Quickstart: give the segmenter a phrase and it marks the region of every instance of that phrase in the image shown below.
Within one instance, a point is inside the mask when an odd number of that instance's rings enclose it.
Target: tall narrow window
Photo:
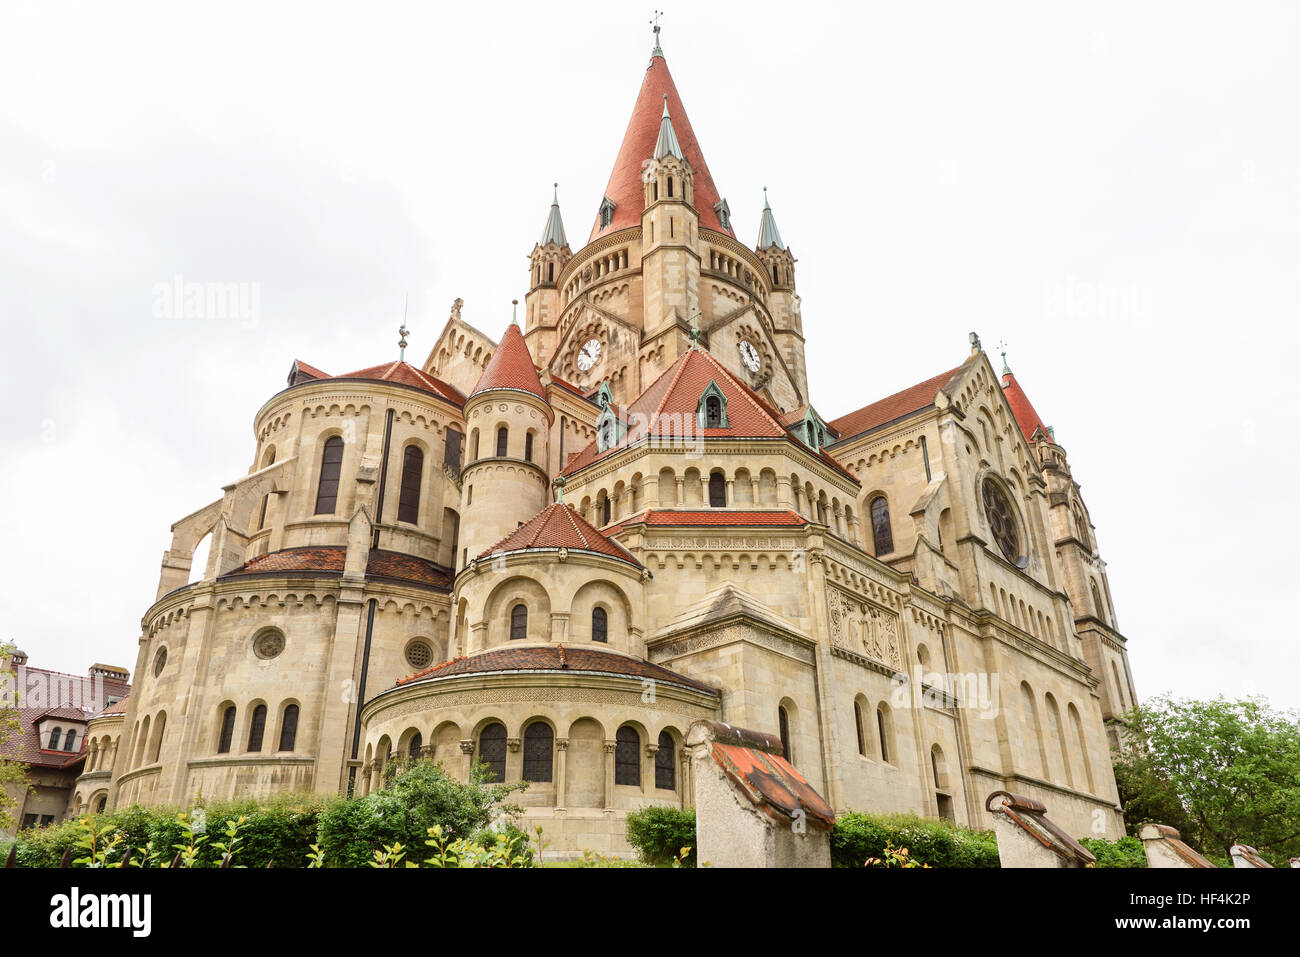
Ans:
[[[553,731],[549,725],[541,721],[535,721],[526,728],[524,736],[523,780],[535,782],[551,782],[553,771]]]
[[[881,760],[888,763],[892,763],[892,742],[889,727],[889,722],[883,706],[879,706],[877,710],[877,720],[880,748]]]
[[[673,177],[669,176],[667,179],[667,193],[669,198],[672,198],[674,195],[674,184]]]
[[[705,426],[708,428],[718,428],[722,427],[722,409],[721,400],[716,396],[712,395],[707,397],[706,401],[705,416]]]
[[[875,555],[879,556],[891,553],[894,549],[887,499],[883,496],[877,496],[870,504],[870,509]]]
[[[726,489],[725,478],[721,472],[712,472],[709,478],[709,503],[711,507],[726,507]]]
[[[673,738],[666,730],[659,734],[655,756],[655,789],[676,790],[676,750]]]
[[[344,442],[341,436],[333,436],[324,443],[318,485],[318,491],[315,509],[315,514],[331,514],[335,512],[344,447]]]
[[[247,751],[252,752],[260,752],[262,748],[267,709],[265,705],[258,705],[254,710],[251,720]]]
[[[779,731],[779,735],[782,748],[782,755],[787,761],[791,761],[790,733],[788,713],[785,706],[778,707]]]
[[[554,263],[548,263],[547,268],[547,282],[554,282]]]
[[[524,455],[525,461],[532,462],[533,452],[533,441],[534,437],[532,432],[527,432],[525,439],[525,450]]]
[[[510,620],[510,640],[525,639],[527,636],[527,606],[521,603],[516,605],[512,608]]]
[[[605,609],[600,607],[595,607],[592,613],[592,641],[601,642],[607,642],[607,635],[608,617]]]
[[[497,433],[496,452],[496,456],[501,457],[507,456],[508,442],[508,429],[503,426],[498,429]]]
[[[51,734],[48,747],[49,750],[56,751],[60,750],[60,746],[62,733],[62,729],[56,727]]]
[[[492,776],[493,781],[500,782],[505,779],[506,751],[506,728],[499,723],[493,723],[484,728],[480,734],[479,745],[479,762],[486,765]]]
[[[419,447],[412,445],[405,448],[397,520],[414,524],[418,523],[419,502],[423,471],[423,453]]]
[[[229,753],[232,743],[237,708],[233,705],[229,705],[223,713],[217,749],[217,753]]]
[[[861,704],[855,701],[854,708],[854,713],[856,729],[857,744],[859,754],[864,756],[867,754],[866,745],[866,740],[862,710]]]
[[[460,472],[463,436],[459,431],[450,428],[445,431],[444,464],[454,472]]]
[[[417,760],[421,757],[421,753],[423,745],[421,733],[417,732],[411,739],[408,745],[408,754],[411,760]]]
[[[610,523],[612,517],[611,512],[611,499],[607,496],[602,499],[602,525],[606,525]]]
[[[641,781],[640,738],[636,729],[626,725],[618,729],[616,736],[615,763],[615,781],[616,785],[640,786]]]
[[[295,704],[290,704],[285,707],[281,727],[278,751],[284,752],[293,752],[295,745],[299,714],[299,706]]]
[[[66,734],[62,750],[71,752],[76,750],[75,746],[77,734],[76,729],[69,729]]]

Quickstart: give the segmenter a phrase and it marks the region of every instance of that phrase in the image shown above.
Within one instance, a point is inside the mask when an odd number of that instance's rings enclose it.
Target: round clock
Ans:
[[[739,346],[741,357],[746,367],[752,372],[757,372],[760,367],[760,357],[755,347],[748,340],[742,340]]]
[[[579,370],[585,372],[590,370],[595,364],[599,357],[601,349],[601,342],[597,339],[593,338],[586,342],[580,350],[577,359],[577,363]]]

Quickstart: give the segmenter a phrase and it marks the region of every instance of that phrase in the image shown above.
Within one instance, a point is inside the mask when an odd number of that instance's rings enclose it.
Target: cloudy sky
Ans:
[[[1001,341],[1025,390],[1066,448],[1094,518],[1140,695],[1267,694],[1277,705],[1300,706],[1295,574],[1300,267],[1300,159],[1295,96],[1300,87],[1300,15],[1290,3],[1183,3],[1041,3],[693,4],[665,11],[662,45],[710,167],[743,239],[756,237],[764,185],[798,263],[814,404],[831,418],[958,364],[975,329],[991,353]],[[0,441],[0,637],[18,642],[38,664],[80,673],[94,660],[134,666],[140,617],[152,600],[171,522],[210,502],[252,463],[252,417],[298,357],[336,374],[396,357],[396,330],[409,295],[412,359],[423,361],[457,296],[469,322],[496,335],[526,288],[526,257],[541,231],[555,180],[571,240],[588,234],[651,48],[647,10],[621,4],[219,4],[203,7],[5,3],[0,18],[0,389],[7,413]],[[187,319],[158,307],[157,286],[182,281],[240,283],[259,298],[254,319]]]

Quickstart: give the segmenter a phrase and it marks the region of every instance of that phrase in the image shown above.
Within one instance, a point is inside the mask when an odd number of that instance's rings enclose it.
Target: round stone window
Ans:
[[[405,653],[406,662],[414,669],[421,670],[429,666],[433,661],[433,650],[431,645],[423,639],[414,639],[406,646]]]
[[[156,678],[161,674],[165,667],[167,659],[167,650],[165,646],[158,650],[154,660],[153,670],[153,674]]]
[[[273,659],[283,652],[285,645],[285,639],[282,633],[277,630],[269,629],[258,634],[253,641],[253,651],[258,658],[265,660]]]
[[[994,540],[1005,557],[1013,563],[1019,563],[1021,552],[1017,525],[1011,505],[1001,487],[991,479],[985,479],[982,489],[982,497],[986,517],[990,525]]]

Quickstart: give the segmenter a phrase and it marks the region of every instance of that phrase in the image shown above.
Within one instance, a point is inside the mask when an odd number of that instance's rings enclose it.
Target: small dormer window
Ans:
[[[611,407],[607,405],[597,424],[597,437],[598,451],[603,452],[615,446],[620,438],[619,422]]]
[[[599,217],[600,225],[602,229],[607,227],[611,224],[616,206],[608,197],[604,197],[599,210]]]
[[[726,410],[726,397],[717,385],[716,381],[712,381],[702,394],[697,407],[697,424],[699,428],[729,428]]]
[[[731,230],[730,219],[730,212],[728,203],[724,198],[713,207],[721,225],[724,230]]]

